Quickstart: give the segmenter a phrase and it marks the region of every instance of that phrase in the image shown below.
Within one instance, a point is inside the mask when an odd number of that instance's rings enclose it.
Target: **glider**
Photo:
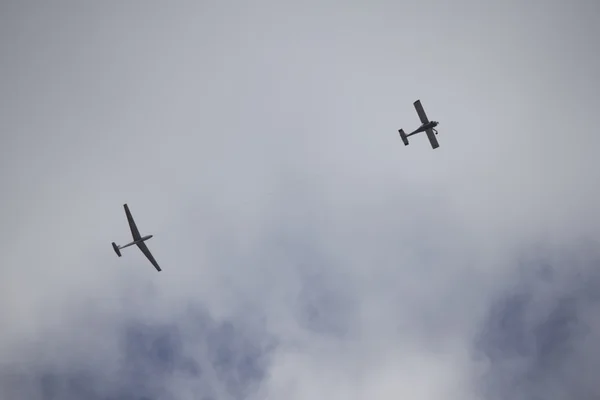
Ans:
[[[120,258],[121,254],[120,250],[135,244],[142,252],[160,273],[161,269],[144,242],[149,239],[153,237],[153,235],[149,235],[142,237],[140,234],[127,204],[123,204],[133,238],[134,240],[127,244],[122,246],[118,246],[115,242],[112,242],[113,249]]]
[[[422,132],[426,132],[428,138],[433,149],[439,148],[439,144],[436,137],[438,133],[436,129],[434,129],[439,123],[436,121],[429,121],[427,116],[421,104],[420,100],[417,100],[413,103],[422,124],[419,128],[407,135],[401,128],[399,131],[400,136],[404,142],[405,146],[409,144],[408,139],[409,136]]]

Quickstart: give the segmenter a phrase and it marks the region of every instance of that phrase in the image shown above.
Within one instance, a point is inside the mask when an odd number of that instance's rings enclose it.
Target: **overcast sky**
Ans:
[[[600,170],[597,165],[600,62],[597,49],[599,5],[594,1],[494,2],[444,1],[146,2],[3,2],[0,6],[0,269],[0,397],[4,400],[143,400],[316,399],[585,400],[600,397],[597,373],[600,363],[600,211]],[[164,271],[158,274],[137,249],[128,247],[118,259],[109,243],[125,244],[131,239],[122,204],[128,203],[142,233],[155,235],[147,244]],[[405,148],[396,130],[413,131],[420,123],[412,104],[419,98],[430,118],[439,121],[439,149],[432,150],[425,135],[416,135]]]

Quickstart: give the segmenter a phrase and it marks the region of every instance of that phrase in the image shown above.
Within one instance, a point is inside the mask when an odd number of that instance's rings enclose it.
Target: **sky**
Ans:
[[[598,399],[600,390],[595,374],[600,364],[600,211],[600,170],[594,160],[600,141],[594,118],[600,106],[600,58],[597,54],[599,4],[591,1],[500,2],[446,1],[168,2],[3,2],[0,6],[0,271],[0,397],[4,400],[87,399],[91,400],[368,399],[521,400]],[[123,204],[127,202],[142,234],[155,235],[147,244],[164,271],[157,273],[140,252],[128,247],[118,259],[109,244],[130,242]],[[396,132],[414,130],[420,123],[411,103],[420,98],[429,117],[439,122],[439,148],[433,151],[424,135],[413,136],[406,148]]]

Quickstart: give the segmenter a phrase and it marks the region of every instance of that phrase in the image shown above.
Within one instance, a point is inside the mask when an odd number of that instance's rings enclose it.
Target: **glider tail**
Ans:
[[[400,129],[399,132],[401,138],[405,145],[405,146],[409,144],[408,139],[403,129]]]
[[[112,246],[116,254],[120,257],[121,257],[121,253],[119,248],[114,241],[113,243],[112,241]]]

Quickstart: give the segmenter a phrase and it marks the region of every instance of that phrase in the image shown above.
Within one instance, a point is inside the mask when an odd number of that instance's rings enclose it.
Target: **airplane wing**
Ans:
[[[161,269],[151,253],[148,248],[144,242],[135,243],[142,252],[159,272],[161,271]]]
[[[124,204],[124,207],[128,221],[132,235],[134,240],[140,240],[141,236],[135,223],[127,204]]]
[[[421,104],[420,100],[418,100],[414,102],[414,106],[422,123],[425,124],[429,122],[429,121],[425,112]]]
[[[426,132],[428,138],[433,149],[435,149],[439,147],[439,143],[438,142],[435,134],[433,131],[433,129],[429,128],[431,129],[427,129]]]

